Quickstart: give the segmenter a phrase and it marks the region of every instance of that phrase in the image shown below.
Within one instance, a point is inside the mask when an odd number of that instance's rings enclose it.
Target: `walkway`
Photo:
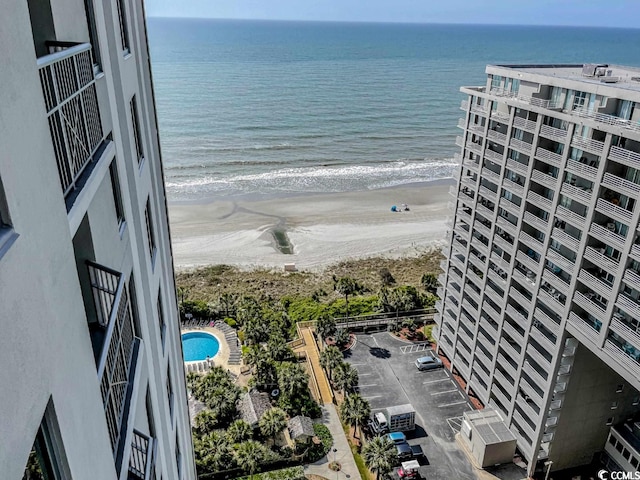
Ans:
[[[300,349],[305,351],[306,356],[310,363],[313,371],[309,373],[315,377],[321,399],[320,403],[327,405],[333,403],[333,398],[332,391],[325,373],[320,364],[319,357],[319,353],[311,328],[302,328],[301,331],[304,344]]]
[[[327,426],[332,435],[334,443],[332,448],[328,455],[317,462],[304,466],[305,474],[313,474],[322,476],[331,480],[335,479],[342,480],[351,479],[356,480],[360,478],[360,475],[354,460],[335,407],[333,404],[327,404],[322,407],[323,414],[322,417],[322,423]],[[329,463],[335,460],[341,465],[341,470],[337,472],[329,469]],[[332,449],[336,449],[335,454]]]
[[[229,356],[228,365],[241,365],[241,352],[239,348],[239,341],[237,335],[236,330],[231,327],[222,321],[215,322],[215,325],[224,335],[229,348]]]

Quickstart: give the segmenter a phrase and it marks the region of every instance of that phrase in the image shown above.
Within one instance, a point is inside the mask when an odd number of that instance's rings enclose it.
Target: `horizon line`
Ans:
[[[360,20],[327,20],[291,19],[280,19],[225,17],[203,17],[181,16],[151,15],[147,15],[147,18],[168,19],[207,20],[234,21],[282,22],[287,23],[331,23],[354,24],[370,24],[393,25],[439,25],[472,26],[525,27],[571,28],[584,28],[605,29],[628,30],[640,30],[640,27],[623,26],[581,25],[559,24],[530,24],[508,23],[493,23],[449,22],[422,22],[400,21]]]

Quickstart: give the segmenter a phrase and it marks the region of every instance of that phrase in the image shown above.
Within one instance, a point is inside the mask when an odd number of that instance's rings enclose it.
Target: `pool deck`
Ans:
[[[219,343],[219,352],[211,359],[216,366],[221,366],[230,371],[237,376],[240,374],[240,365],[229,365],[230,350],[226,340],[224,332],[215,326],[211,327],[207,327],[193,328],[194,327],[183,329],[181,330],[181,334],[196,332],[206,332],[215,336]],[[191,362],[185,362],[186,364]]]

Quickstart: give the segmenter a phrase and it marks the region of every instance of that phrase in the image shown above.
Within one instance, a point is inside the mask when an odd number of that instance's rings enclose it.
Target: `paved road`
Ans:
[[[404,347],[408,344],[393,337],[386,331],[372,335],[358,335],[357,344],[348,354],[347,359],[359,372],[359,392],[370,401],[373,412],[392,406],[411,403],[417,411],[416,422],[418,426],[414,434],[409,437],[409,443],[421,445],[428,459],[421,468],[421,473],[424,478],[443,480],[475,480],[477,477],[469,461],[456,442],[454,429],[459,425],[459,418],[464,411],[473,410],[464,392],[459,388],[446,369],[419,372],[414,364],[416,359],[425,355],[424,351]]]

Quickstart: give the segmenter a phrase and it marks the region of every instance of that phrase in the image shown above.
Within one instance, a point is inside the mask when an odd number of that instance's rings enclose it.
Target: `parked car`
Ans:
[[[415,363],[416,367],[420,370],[428,370],[440,368],[444,365],[440,359],[440,358],[429,356],[423,356],[425,357],[418,358]]]
[[[405,441],[406,442],[396,444],[397,456],[400,461],[401,461],[413,458],[413,453],[410,445]]]
[[[392,441],[395,444],[406,443],[406,437],[404,433],[400,432],[393,432],[388,434],[387,435],[388,439]]]
[[[402,462],[401,467],[397,470],[397,474],[400,479],[413,479],[420,478],[419,469],[420,466],[418,462],[414,460],[410,460],[412,461]]]

